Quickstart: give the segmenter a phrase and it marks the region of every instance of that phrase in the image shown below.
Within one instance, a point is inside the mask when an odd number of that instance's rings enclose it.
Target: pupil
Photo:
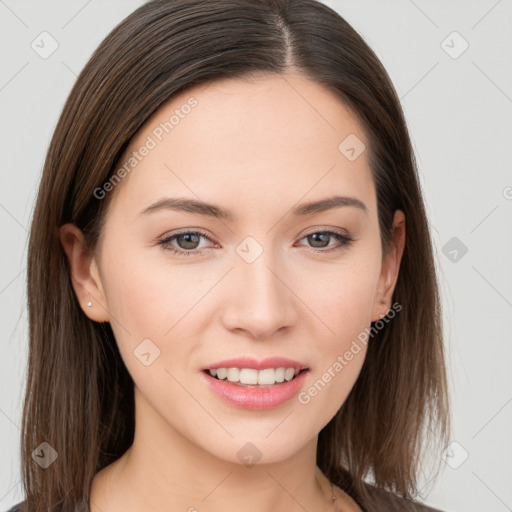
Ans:
[[[330,235],[329,235],[326,233],[316,233],[308,236],[313,240],[313,247],[319,247],[318,245],[315,246],[314,243],[318,242],[319,241],[318,238],[322,238],[322,237],[328,241]],[[320,245],[320,247],[322,247],[326,246],[324,245]]]
[[[185,240],[185,244],[184,248],[182,245],[182,248],[189,249],[195,249],[194,244],[197,244],[197,239],[194,243],[194,241],[190,241],[190,238],[198,238],[198,236],[194,234],[184,234],[179,237],[180,238],[187,238],[187,240]],[[191,244],[192,246],[187,245],[187,244]],[[179,244],[180,246],[183,244]]]

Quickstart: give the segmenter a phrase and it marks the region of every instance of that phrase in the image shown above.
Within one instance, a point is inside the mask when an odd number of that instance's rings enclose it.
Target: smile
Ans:
[[[251,368],[221,368],[208,370],[211,376],[221,381],[225,381],[242,386],[269,386],[282,383],[293,379],[300,373],[300,369],[279,367],[277,368],[270,368],[259,370]]]

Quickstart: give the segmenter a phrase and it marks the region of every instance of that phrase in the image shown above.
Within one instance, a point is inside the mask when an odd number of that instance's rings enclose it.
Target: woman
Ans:
[[[30,337],[28,379],[23,416],[22,469],[26,499],[16,510],[102,511],[161,510],[327,511],[434,510],[416,502],[418,473],[428,441],[443,449],[449,433],[448,402],[438,288],[429,231],[410,140],[397,96],[383,67],[365,42],[336,12],[313,0],[152,0],[139,8],[112,31],[86,64],[67,100],[48,151],[30,233],[28,275]]]

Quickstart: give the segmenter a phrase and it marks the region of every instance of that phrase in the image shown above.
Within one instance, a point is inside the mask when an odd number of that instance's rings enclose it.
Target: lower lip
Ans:
[[[203,371],[201,373],[206,383],[214,393],[231,405],[241,409],[262,410],[272,409],[281,405],[296,396],[303,385],[308,370],[303,370],[294,379],[282,383],[267,387],[247,387],[239,386],[228,381],[222,381],[211,376],[207,373]]]

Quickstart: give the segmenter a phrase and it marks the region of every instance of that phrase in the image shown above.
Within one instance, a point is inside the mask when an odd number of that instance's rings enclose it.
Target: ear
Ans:
[[[72,284],[76,295],[84,313],[92,320],[99,322],[108,322],[109,318],[106,299],[101,281],[97,264],[94,256],[85,250],[83,241],[84,237],[81,231],[76,225],[68,223],[60,227],[59,232],[60,240],[68,259],[70,267]],[[93,303],[88,307],[87,303]]]
[[[396,209],[394,217],[392,232],[392,245],[387,256],[383,261],[380,275],[377,287],[371,320],[373,322],[377,321],[381,318],[386,315],[391,306],[392,297],[398,277],[400,264],[405,245],[405,214],[401,211]]]

